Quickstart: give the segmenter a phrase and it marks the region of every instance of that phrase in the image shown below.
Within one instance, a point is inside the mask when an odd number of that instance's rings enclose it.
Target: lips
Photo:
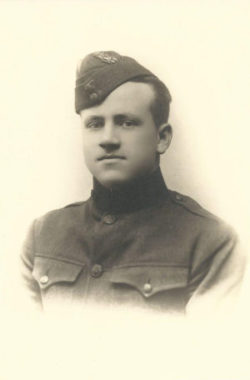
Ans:
[[[97,160],[100,161],[106,160],[119,159],[124,160],[125,158],[124,156],[111,154],[107,154],[105,155],[104,155],[98,158]]]

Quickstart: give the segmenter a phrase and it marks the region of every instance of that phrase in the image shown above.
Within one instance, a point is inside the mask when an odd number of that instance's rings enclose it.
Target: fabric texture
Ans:
[[[51,212],[33,222],[21,257],[23,278],[32,298],[45,310],[51,310],[55,304],[71,308],[74,304],[83,309],[85,305],[93,303],[126,307],[128,306],[165,312],[184,313],[200,312],[204,313],[219,309],[236,295],[243,276],[244,262],[239,254],[237,237],[232,229],[219,219],[205,210],[191,198],[167,189],[159,169],[154,174],[123,194],[113,193],[105,189],[96,181],[90,199]]]
[[[157,78],[155,75],[132,58],[126,56],[122,56],[115,52],[111,51],[107,51],[105,52],[98,52],[89,54],[79,63],[76,75],[75,100],[75,109],[77,114],[84,109],[100,103],[116,88],[125,82],[143,76],[152,76]],[[167,88],[170,102],[171,97]]]

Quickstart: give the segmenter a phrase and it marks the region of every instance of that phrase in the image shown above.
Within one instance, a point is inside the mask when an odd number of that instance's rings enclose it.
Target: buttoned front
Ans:
[[[222,301],[224,296],[233,292],[240,285],[243,269],[243,262],[237,252],[237,240],[233,231],[221,221],[203,209],[193,200],[180,194],[164,189],[155,195],[154,201],[146,198],[136,200],[132,209],[128,208],[134,203],[125,204],[119,194],[119,203],[113,197],[110,202],[106,197],[104,203],[112,212],[107,213],[93,195],[88,201],[74,204],[62,209],[53,211],[34,222],[27,240],[22,257],[24,279],[34,298],[47,310],[51,304],[70,301],[84,308],[85,303],[94,302],[115,305],[128,305],[161,311],[185,312],[204,308],[207,300],[214,297],[219,305]]]
[[[145,283],[144,286],[144,290],[145,294],[147,294],[151,293],[152,289],[152,287],[150,283]]]
[[[103,271],[103,270],[102,266],[98,264],[94,264],[91,269],[91,273],[92,277],[97,278],[101,276]]]
[[[42,285],[47,284],[49,280],[48,276],[45,275],[40,278],[40,282]]]
[[[103,222],[106,224],[111,224],[115,223],[116,219],[117,218],[113,215],[107,214],[108,215],[104,215],[103,218]]]

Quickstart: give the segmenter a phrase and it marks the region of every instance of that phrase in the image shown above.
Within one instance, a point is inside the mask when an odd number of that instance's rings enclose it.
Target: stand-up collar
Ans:
[[[153,173],[134,182],[118,190],[108,189],[103,186],[94,178],[93,184],[93,188],[91,196],[92,201],[95,208],[102,213],[124,213],[138,210],[144,208],[150,207],[159,203],[162,199],[166,197],[168,193],[160,168],[157,168]]]

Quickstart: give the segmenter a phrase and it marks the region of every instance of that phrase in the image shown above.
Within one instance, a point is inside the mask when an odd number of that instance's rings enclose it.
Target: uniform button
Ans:
[[[179,194],[176,194],[176,200],[179,201],[183,201],[183,197]]]
[[[145,283],[144,286],[144,291],[147,295],[148,294],[152,291],[152,285],[149,283]]]
[[[43,285],[47,284],[49,280],[48,276],[46,275],[42,276],[40,279],[40,283]]]
[[[103,271],[103,269],[101,265],[97,264],[93,265],[93,266],[91,270],[91,273],[92,277],[96,277],[94,278],[100,277]]]
[[[113,215],[107,214],[109,215],[105,215],[103,218],[103,222],[106,224],[112,224],[116,221],[116,217]]]

